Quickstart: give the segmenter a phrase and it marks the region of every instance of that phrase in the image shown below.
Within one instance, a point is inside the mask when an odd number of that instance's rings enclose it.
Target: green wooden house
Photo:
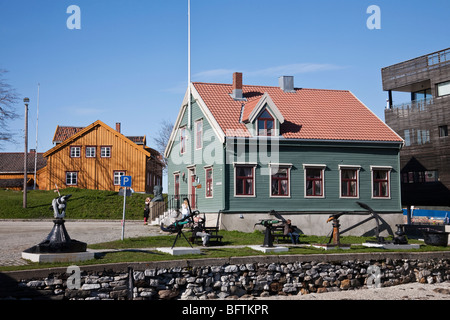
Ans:
[[[272,209],[292,220],[304,233],[322,235],[329,234],[331,227],[326,221],[330,214],[346,210],[350,213],[341,218],[342,229],[367,218],[366,213],[356,202],[366,203],[382,216],[383,228],[391,232],[395,223],[402,223],[400,189],[399,153],[404,141],[349,91],[294,88],[293,77],[279,77],[279,86],[242,85],[242,73],[233,73],[233,84],[201,83],[191,83],[186,93],[165,153],[168,163],[168,187],[169,201],[179,204],[181,199],[188,196],[192,207],[207,215],[209,223],[215,224],[217,215],[220,210],[221,227],[230,230],[251,231],[255,223],[262,219],[270,218],[269,213]],[[376,226],[373,221],[354,229],[349,234],[362,234],[370,232]]]

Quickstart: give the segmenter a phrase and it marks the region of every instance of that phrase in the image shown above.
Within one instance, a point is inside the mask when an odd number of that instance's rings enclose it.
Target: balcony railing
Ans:
[[[395,109],[396,110],[409,112],[416,111],[426,111],[429,105],[432,105],[434,100],[431,96],[430,98],[412,101],[407,102],[395,105],[393,105],[391,109]]]
[[[388,67],[382,68],[382,77],[384,82],[405,77],[412,76],[416,74],[443,66],[445,64],[450,63],[450,48],[448,48],[443,50],[419,57],[406,61]]]

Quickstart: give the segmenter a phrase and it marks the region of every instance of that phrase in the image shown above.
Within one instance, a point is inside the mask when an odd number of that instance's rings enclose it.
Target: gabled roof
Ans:
[[[243,108],[242,122],[254,122],[259,113],[264,109],[267,104],[271,111],[281,124],[284,123],[284,118],[278,108],[267,93],[264,93],[260,99],[255,99],[251,101],[244,104]]]
[[[295,88],[292,92],[285,92],[278,87],[268,86],[243,85],[242,90],[244,99],[234,100],[231,96],[233,84],[226,84],[193,82],[186,92],[179,113],[164,154],[167,159],[169,155],[184,114],[187,110],[189,89],[218,138],[223,144],[226,136],[245,137],[252,137],[252,133],[247,128],[245,121],[253,121],[266,102],[281,123],[280,130],[281,137],[285,139],[293,139],[319,141],[378,142],[403,144],[404,140],[348,90],[334,90]]]
[[[7,152],[5,153],[0,153],[0,173],[6,174],[11,173],[9,174],[16,173],[24,173],[24,153],[17,152],[11,153],[13,152]],[[27,172],[34,172],[35,160],[35,153],[27,153]],[[36,169],[38,170],[46,166],[47,160],[43,157],[43,153],[37,153],[36,161]]]
[[[150,152],[146,150],[119,132],[113,129],[99,120],[98,120],[88,126],[83,128],[76,133],[71,136],[63,141],[43,154],[44,157],[47,157],[53,153],[70,144],[79,137],[94,129],[96,127],[100,126],[104,128],[114,134],[121,139],[126,143],[131,145],[141,152],[143,152],[146,156],[150,157],[151,156]],[[66,127],[59,127],[58,125],[57,130],[58,132],[58,128],[68,128]],[[57,132],[55,132],[56,137]]]
[[[282,137],[289,139],[324,140],[385,142],[393,142],[402,143],[403,139],[380,119],[348,90],[330,90],[295,88],[293,92],[285,92],[278,87],[243,85],[243,95],[247,100],[244,106],[245,113],[250,117],[251,113],[257,105],[264,95],[269,96],[285,121],[280,128]],[[232,84],[203,83],[197,82],[193,86],[203,102],[216,121],[222,132],[226,133],[229,129],[232,133],[241,132],[243,136],[252,136],[246,126],[240,119],[243,101],[234,101],[230,96],[232,89]]]

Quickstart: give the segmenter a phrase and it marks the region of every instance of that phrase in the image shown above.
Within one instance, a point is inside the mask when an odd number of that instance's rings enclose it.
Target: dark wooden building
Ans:
[[[402,205],[443,206],[450,206],[450,139],[449,135],[450,117],[450,48],[422,56],[387,67],[382,69],[383,90],[388,91],[388,103],[385,113],[385,120],[388,125],[404,138],[405,144],[400,153],[402,173]],[[411,99],[401,104],[395,104],[393,100],[393,92],[406,92],[411,94]]]

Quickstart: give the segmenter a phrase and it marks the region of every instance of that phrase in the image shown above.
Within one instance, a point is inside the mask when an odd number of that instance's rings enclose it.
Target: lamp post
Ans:
[[[27,163],[28,143],[28,110],[29,98],[25,97],[23,101],[24,101],[25,107],[25,138],[24,159],[24,173],[23,192],[23,208],[27,208]]]

